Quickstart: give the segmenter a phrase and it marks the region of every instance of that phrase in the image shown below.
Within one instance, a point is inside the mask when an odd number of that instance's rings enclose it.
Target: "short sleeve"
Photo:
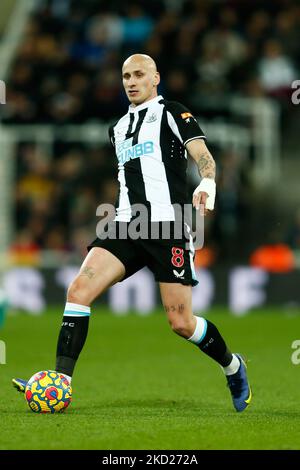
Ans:
[[[168,123],[173,133],[176,135],[183,145],[186,145],[189,141],[200,138],[201,139],[207,139],[204,133],[200,127],[196,119],[192,114],[190,110],[178,102],[174,102],[170,101],[165,104],[166,108],[167,116]]]

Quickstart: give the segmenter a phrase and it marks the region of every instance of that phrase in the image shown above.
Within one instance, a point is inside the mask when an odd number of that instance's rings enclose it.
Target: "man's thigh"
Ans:
[[[89,252],[82,264],[79,272],[68,288],[67,301],[84,305],[89,305],[109,287],[117,282],[125,276],[125,267],[111,252],[99,247],[93,247]]]
[[[97,283],[101,282],[108,286],[113,284],[124,277],[125,273],[125,267],[121,261],[113,254],[107,250],[101,247],[92,247],[88,253],[81,266],[78,276],[88,279],[91,283],[93,282]]]
[[[96,238],[88,247],[88,251],[96,247],[101,248],[107,251],[112,254],[115,258],[121,262],[125,269],[124,275],[121,280],[125,279],[132,275],[136,272],[143,268],[146,264],[144,256],[143,251],[139,245],[138,241],[132,240],[127,236],[127,238],[119,238],[120,234],[119,229],[119,223],[117,225],[116,237],[114,231],[112,237],[111,235],[106,238]]]

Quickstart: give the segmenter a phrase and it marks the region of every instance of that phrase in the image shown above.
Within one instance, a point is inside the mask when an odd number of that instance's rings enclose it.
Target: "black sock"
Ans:
[[[203,352],[216,361],[223,367],[225,367],[229,365],[232,359],[232,354],[227,347],[224,340],[220,334],[218,330],[214,324],[207,320],[206,319],[207,324],[207,328],[205,336],[202,341],[198,345],[202,352]]]
[[[69,376],[72,376],[76,362],[83,347],[88,333],[89,316],[76,317],[68,316],[64,316],[60,332],[58,339],[56,357],[56,371],[62,372]]]

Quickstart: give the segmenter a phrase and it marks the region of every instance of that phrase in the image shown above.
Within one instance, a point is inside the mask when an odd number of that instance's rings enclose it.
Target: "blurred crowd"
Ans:
[[[169,0],[112,1],[90,0],[38,0],[36,9],[28,22],[23,40],[18,49],[7,86],[7,104],[3,112],[3,122],[16,124],[51,123],[58,125],[91,121],[111,121],[127,112],[128,103],[122,89],[121,64],[131,53],[142,52],[151,55],[157,63],[161,76],[160,93],[168,99],[182,102],[196,113],[212,119],[227,113],[227,105],[233,95],[256,97],[268,96],[278,101],[283,108],[290,99],[292,83],[300,69],[300,3],[292,0],[257,1]],[[102,202],[115,202],[117,196],[116,163],[109,146],[94,146],[56,142],[50,156],[31,143],[20,144],[17,151],[16,211],[17,235],[13,248],[17,251],[27,246],[34,250],[47,249],[83,251],[91,233],[95,234],[95,209]],[[239,157],[230,150],[217,150],[219,189],[216,216],[209,226],[211,241],[216,244],[237,239],[240,234],[240,225],[247,211],[247,171]]]
[[[40,0],[36,12],[32,15],[14,61],[8,85],[8,104],[5,110],[5,121],[14,123],[49,122],[61,123],[83,122],[89,119],[112,119],[127,110],[127,102],[122,91],[120,68],[123,61],[130,54],[141,51],[150,55],[155,59],[162,76],[161,91],[167,98],[184,102],[196,112],[214,111],[224,105],[232,94],[238,93],[249,96],[272,96],[284,102],[290,96],[291,84],[296,78],[300,63],[300,6],[297,1],[281,0],[267,1],[159,0],[134,0],[129,2],[92,0]]]
[[[64,252],[76,252],[81,255],[86,252],[86,244],[96,237],[96,210],[99,204],[104,203],[114,204],[117,198],[118,189],[117,174],[117,165],[108,146],[100,146],[87,147],[81,144],[56,142],[51,152],[55,157],[48,155],[42,148],[31,143],[23,143],[19,145],[17,154],[18,172],[16,186],[16,199],[15,203],[16,211],[17,236],[11,249],[17,254],[38,253],[40,249]]]

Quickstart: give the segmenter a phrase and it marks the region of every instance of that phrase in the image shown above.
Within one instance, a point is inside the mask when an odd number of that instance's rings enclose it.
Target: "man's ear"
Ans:
[[[154,86],[158,86],[158,85],[160,82],[160,76],[159,72],[157,72],[155,73],[154,82]]]

